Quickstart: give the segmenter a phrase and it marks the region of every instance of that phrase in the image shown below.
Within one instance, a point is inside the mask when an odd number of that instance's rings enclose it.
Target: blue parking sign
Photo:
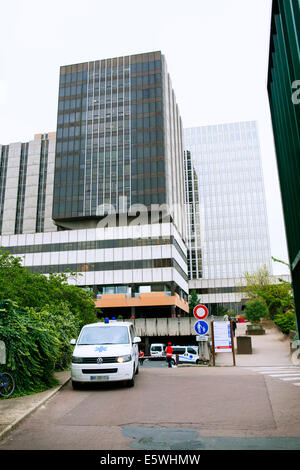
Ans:
[[[195,323],[194,328],[197,334],[201,335],[205,335],[208,331],[209,327],[207,322],[203,320],[200,320]]]

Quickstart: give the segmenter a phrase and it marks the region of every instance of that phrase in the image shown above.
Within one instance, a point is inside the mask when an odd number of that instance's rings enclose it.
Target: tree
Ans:
[[[266,304],[263,300],[259,299],[254,299],[247,302],[245,308],[245,312],[248,320],[255,323],[260,321],[261,319],[266,317],[268,313],[268,309]]]
[[[276,283],[269,273],[268,269],[265,265],[257,271],[251,274],[246,272],[243,277],[245,284],[244,288],[250,299],[254,299],[258,298],[264,300],[268,309],[268,314],[271,319],[274,319],[275,315],[283,313],[287,311],[294,311],[294,301],[291,283],[285,281],[280,278],[278,283]]]
[[[195,290],[192,290],[190,294],[189,303],[189,312],[191,316],[193,315],[193,311],[195,307],[199,304],[200,300],[198,296],[198,295]]]
[[[230,315],[229,314],[229,310],[221,304],[214,304],[212,308],[212,314],[218,316],[224,316],[226,314]]]
[[[93,300],[93,293],[74,285],[68,284],[67,273],[54,274],[50,274],[48,278],[44,274],[31,273],[29,269],[21,265],[21,258],[16,257],[7,252],[0,252],[0,299],[9,299],[15,302],[21,310],[28,308],[33,308],[39,311],[46,306],[55,306],[62,303],[66,304],[71,312],[75,315],[79,322],[80,326],[97,321],[95,313],[95,306]]]

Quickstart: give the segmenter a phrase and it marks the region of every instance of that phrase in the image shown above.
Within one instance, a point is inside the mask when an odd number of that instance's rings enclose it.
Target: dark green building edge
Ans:
[[[295,301],[298,332],[300,323],[300,137],[300,102],[300,84],[293,83],[300,78],[299,38],[300,28],[300,0],[273,0],[272,8],[268,81],[268,89],[274,136],[278,170],[286,232],[289,257]]]

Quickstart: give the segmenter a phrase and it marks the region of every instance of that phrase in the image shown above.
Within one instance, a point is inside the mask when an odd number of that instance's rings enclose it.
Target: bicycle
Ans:
[[[7,373],[8,372],[4,372],[1,374],[0,372],[0,396],[7,398],[13,394],[15,387],[15,383],[14,379],[11,374]]]

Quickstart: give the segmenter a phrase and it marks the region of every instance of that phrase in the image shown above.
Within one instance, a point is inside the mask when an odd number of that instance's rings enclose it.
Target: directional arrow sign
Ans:
[[[205,335],[208,331],[209,327],[207,322],[202,320],[200,320],[195,323],[194,328],[197,334],[200,335]]]
[[[197,305],[193,310],[193,313],[196,319],[200,320],[204,320],[208,315],[208,311],[207,306],[199,304],[201,305]]]

